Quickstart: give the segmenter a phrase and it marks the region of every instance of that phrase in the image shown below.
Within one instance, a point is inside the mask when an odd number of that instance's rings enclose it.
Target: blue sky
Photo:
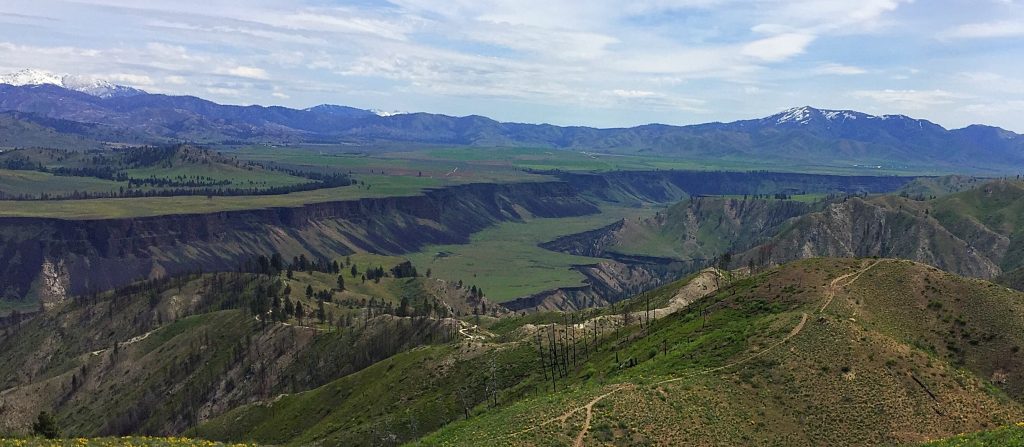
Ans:
[[[553,0],[408,0],[374,1],[217,0],[191,1],[149,0],[4,0],[0,5],[0,72],[32,68],[104,78],[155,92],[194,95],[231,104],[274,104],[299,107],[330,103],[389,110],[486,115],[500,120],[614,127],[656,122],[680,124],[762,117],[792,106],[853,109],[875,114],[898,113],[929,119],[950,128],[983,122],[1024,133],[1024,3],[1012,0],[905,0],[805,1],[671,0],[562,2]]]

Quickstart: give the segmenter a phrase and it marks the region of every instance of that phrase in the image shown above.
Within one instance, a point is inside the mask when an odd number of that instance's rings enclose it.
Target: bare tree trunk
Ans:
[[[557,346],[555,342],[554,325],[549,325],[549,346],[551,373],[551,377],[552,379],[553,391],[556,387],[556,378],[555,374],[556,370],[556,361],[558,357],[557,352]],[[560,367],[559,372],[560,374]]]
[[[571,330],[572,350],[572,359],[574,368],[577,364],[577,345],[575,335],[575,326],[574,322],[575,318],[574,314],[569,314],[569,321],[570,327],[566,329]]]
[[[548,379],[548,370],[544,363],[544,345],[540,341],[540,332],[537,332],[537,351],[540,355],[540,370],[544,375],[544,380],[547,381]]]

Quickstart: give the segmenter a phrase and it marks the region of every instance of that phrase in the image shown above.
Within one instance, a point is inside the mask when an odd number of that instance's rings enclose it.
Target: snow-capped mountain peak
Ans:
[[[388,117],[398,115],[408,114],[410,112],[398,111],[387,111],[379,109],[371,109],[370,112],[382,117]]]
[[[764,119],[764,120],[777,125],[795,124],[802,125],[806,125],[819,118],[824,120],[827,123],[839,123],[851,120],[862,119],[874,119],[878,117],[858,112],[847,110],[834,110],[818,109],[806,106],[788,109]]]
[[[806,106],[802,107],[790,108],[768,118],[778,124],[795,123],[804,124],[808,123],[812,115],[812,111],[816,111],[815,109]]]
[[[144,93],[144,91],[131,87],[112,83],[108,81],[91,77],[65,74],[57,74],[43,70],[25,69],[16,72],[0,75],[0,84],[6,84],[16,86],[53,85],[103,98],[126,96],[132,96]]]
[[[24,69],[16,72],[0,75],[0,84],[7,84],[17,86],[51,84],[61,86],[63,83],[62,76],[46,71],[31,69]]]

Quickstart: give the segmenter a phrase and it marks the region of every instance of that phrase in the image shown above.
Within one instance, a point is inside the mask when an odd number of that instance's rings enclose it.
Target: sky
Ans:
[[[616,127],[653,123],[684,124],[763,117],[796,106],[855,110],[875,114],[907,114],[953,128],[981,122],[1024,133],[1024,2],[1020,0],[642,0],[638,1],[474,0],[329,1],[325,0],[4,0],[0,5],[0,73],[32,68],[100,78],[158,93],[189,94],[223,103],[277,105],[301,108],[326,103],[389,111],[419,111],[457,115],[485,115],[502,121]]]

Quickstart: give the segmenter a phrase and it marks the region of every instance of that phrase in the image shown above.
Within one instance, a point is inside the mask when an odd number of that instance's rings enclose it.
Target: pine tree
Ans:
[[[306,297],[309,299],[311,299],[313,297],[314,291],[311,285],[307,285],[307,287],[305,293]]]
[[[297,302],[295,308],[295,317],[301,321],[305,316],[305,310],[304,310],[301,302]]]
[[[286,318],[295,314],[295,308],[294,304],[290,298],[286,296],[285,300],[284,313],[285,318]]]
[[[281,301],[279,297],[275,295],[272,300],[271,307],[272,312],[275,317],[279,316],[279,315],[281,311]]]
[[[41,436],[47,439],[54,439],[59,437],[60,433],[55,419],[52,415],[45,411],[43,411],[38,414],[36,422],[32,423],[32,431],[34,435]]]
[[[337,278],[337,286],[338,290],[344,291],[345,289],[345,284],[343,275],[339,274]]]

